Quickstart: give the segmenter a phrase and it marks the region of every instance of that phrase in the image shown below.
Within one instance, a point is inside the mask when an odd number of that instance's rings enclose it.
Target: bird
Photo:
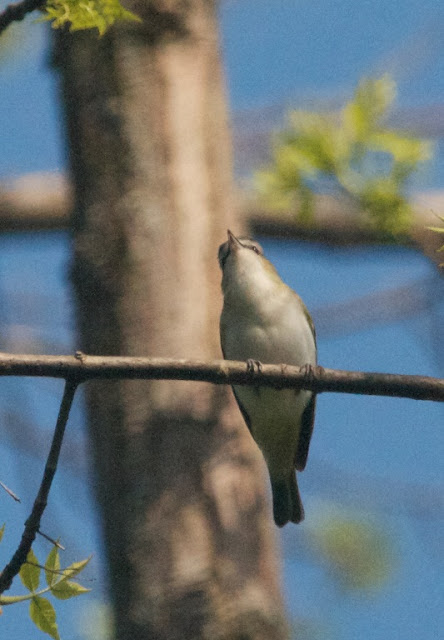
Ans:
[[[219,246],[218,259],[222,274],[223,307],[220,319],[220,339],[224,359],[246,361],[250,371],[255,365],[260,369],[262,364],[285,364],[302,367],[307,371],[313,370],[317,361],[317,351],[315,327],[307,309],[298,294],[284,283],[273,265],[265,256],[260,244],[248,238],[236,236],[228,229],[228,240]],[[250,433],[262,452],[268,469],[271,483],[274,521],[279,528],[290,522],[299,523],[305,518],[295,472],[305,469],[314,423],[316,396],[312,391],[265,387],[259,385],[232,385],[234,396]]]

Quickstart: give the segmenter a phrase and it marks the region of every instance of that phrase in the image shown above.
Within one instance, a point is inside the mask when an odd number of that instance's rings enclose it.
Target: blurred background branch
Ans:
[[[394,243],[404,246],[418,246],[436,265],[441,260],[437,252],[441,244],[441,237],[425,228],[436,223],[435,212],[444,209],[444,193],[434,193],[416,194],[412,200],[412,223],[410,229],[394,238],[377,228],[363,227],[355,207],[350,203],[345,203],[331,195],[313,194],[313,222],[308,226],[298,220],[297,210],[271,211],[248,191],[237,190],[237,199],[241,217],[252,235],[264,235],[276,237],[319,241],[331,246],[364,245]],[[0,182],[0,232],[42,230],[63,230],[69,227],[72,208],[72,190],[68,179],[61,173],[28,174],[13,180]]]

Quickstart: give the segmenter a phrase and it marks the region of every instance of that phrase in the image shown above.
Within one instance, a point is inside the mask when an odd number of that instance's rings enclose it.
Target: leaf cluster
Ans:
[[[435,232],[439,234],[444,234],[444,226],[440,227],[428,227],[428,229]],[[444,250],[444,245],[442,245],[438,250],[438,251],[443,252]],[[438,217],[444,224],[444,216],[438,216]],[[444,263],[441,263],[440,266],[443,267],[444,265]]]
[[[77,582],[71,579],[77,575],[86,567],[90,558],[78,562],[74,562],[65,569],[61,569],[59,553],[57,546],[53,546],[46,559],[44,566],[40,565],[32,549],[28,554],[26,562],[22,565],[19,574],[22,583],[29,593],[25,595],[9,596],[0,595],[0,605],[9,605],[29,600],[29,610],[30,618],[39,629],[55,640],[60,640],[57,623],[55,609],[51,601],[43,595],[48,593],[60,600],[66,600],[90,591]],[[42,570],[45,576],[46,586],[40,588]],[[4,530],[4,525],[0,530],[0,541]]]
[[[101,36],[117,21],[141,21],[139,17],[133,13],[127,10],[120,4],[119,0],[48,0],[45,9],[45,15],[40,19],[43,21],[51,21],[53,28],[60,28],[68,23],[70,31],[73,31],[97,28]]]
[[[431,143],[386,127],[385,121],[396,94],[395,84],[387,75],[377,79],[364,79],[357,88],[352,98],[339,113],[321,113],[298,110],[292,111],[289,116],[289,127],[275,137],[273,152],[273,164],[256,175],[258,189],[268,205],[275,209],[290,209],[297,204],[299,221],[309,223],[313,221],[314,194],[333,192],[352,200],[364,214],[367,222],[384,233],[396,234],[407,230],[411,220],[411,210],[404,193],[409,178],[419,165],[431,157],[433,150]]]
[[[391,546],[386,535],[372,524],[356,518],[336,515],[328,517],[314,533],[312,543],[336,579],[347,589],[368,591],[376,589],[389,579],[393,569],[394,560]]]

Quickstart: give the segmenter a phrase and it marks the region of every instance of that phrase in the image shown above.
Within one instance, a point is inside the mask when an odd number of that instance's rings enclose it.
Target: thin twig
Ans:
[[[51,573],[55,575],[62,576],[66,576],[65,571],[67,570],[65,569],[52,569],[46,566],[41,565],[41,564],[26,560],[26,564],[37,567],[46,572]]]
[[[223,361],[178,360],[163,358],[147,358],[91,356],[79,353],[75,356],[50,356],[20,355],[0,353],[0,376],[25,376],[50,377],[70,379],[78,383],[93,379],[167,379],[197,381],[204,381],[215,384],[255,385],[283,388],[308,389],[317,393],[330,392],[401,397],[421,400],[444,401],[444,379],[422,376],[336,370],[316,367],[308,373],[296,366],[263,364],[260,372],[250,373],[245,362]]]
[[[20,498],[8,487],[2,482],[0,480],[0,485],[8,494],[12,498],[17,502],[21,502]]]
[[[61,550],[66,550],[64,546],[57,540],[54,539],[39,529],[36,534],[38,534],[50,542],[55,546]]]
[[[8,5],[0,14],[0,34],[11,24],[16,21],[20,21],[24,19],[27,14],[44,6],[46,0],[24,0],[22,1]]]
[[[26,521],[21,540],[13,556],[0,575],[0,594],[10,588],[13,578],[17,575],[25,561],[40,527],[40,522],[47,503],[49,493],[56,470],[66,425],[77,386],[77,382],[73,380],[66,380],[65,387],[51,446],[39,490],[30,515]]]

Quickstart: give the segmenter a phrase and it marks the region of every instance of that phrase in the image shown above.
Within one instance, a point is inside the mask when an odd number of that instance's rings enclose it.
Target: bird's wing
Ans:
[[[251,434],[252,432],[250,419],[237,394],[233,385],[232,387],[233,393],[242,415],[247,426]],[[223,327],[222,322],[220,326],[221,344],[221,348],[224,360],[226,359],[226,355],[224,351],[223,344]]]
[[[309,448],[314,426],[314,422],[316,403],[316,394],[313,393],[309,402],[304,410],[301,419],[301,424],[297,451],[295,457],[295,468],[299,471],[303,471],[306,465],[308,456]],[[307,309],[302,301],[301,302],[303,311],[312,332],[315,344],[316,351],[317,351],[316,330],[312,319]]]
[[[310,314],[308,310],[302,300],[299,297],[299,300],[301,304],[303,313],[307,321],[312,332],[315,344],[316,349],[317,351],[316,336],[316,331],[314,323]]]
[[[233,393],[245,422],[251,434],[252,434],[251,422],[249,416],[246,411],[241,402],[239,399],[238,395],[236,393],[234,386],[232,386]]]
[[[303,471],[306,465],[311,437],[313,432],[316,401],[316,395],[313,393],[310,400],[303,413],[301,419],[301,424],[297,450],[295,457],[295,466],[298,471]]]

